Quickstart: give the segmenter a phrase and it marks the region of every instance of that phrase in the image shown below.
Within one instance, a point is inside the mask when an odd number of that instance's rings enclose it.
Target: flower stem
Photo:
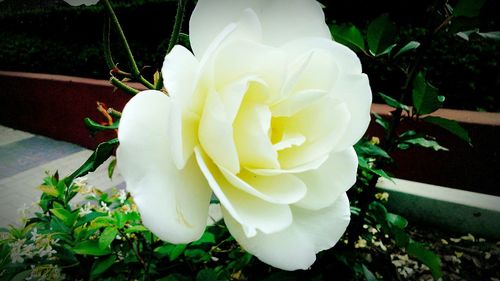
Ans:
[[[178,41],[179,35],[181,30],[182,24],[184,18],[184,14],[187,1],[185,0],[178,0],[178,3],[176,12],[174,25],[171,36],[170,37],[168,46],[167,50],[167,54],[170,52]],[[159,90],[164,87],[163,86],[163,81],[162,74],[160,71],[160,76],[155,86],[156,89]]]
[[[132,72],[133,77],[145,86],[150,89],[155,89],[154,85],[148,81],[142,76],[133,56],[127,40],[116,15],[109,1],[110,0],[102,0],[103,3],[108,12],[109,16],[114,27],[118,33],[121,43],[125,49],[129,62]]]
[[[133,95],[139,93],[139,90],[133,88],[120,81],[120,80],[114,77],[111,77],[110,79],[110,83],[121,90],[128,94]]]

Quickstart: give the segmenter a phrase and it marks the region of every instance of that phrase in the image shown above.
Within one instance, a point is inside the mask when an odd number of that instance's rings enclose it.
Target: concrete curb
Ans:
[[[390,195],[388,205],[389,209],[408,218],[412,221],[433,225],[446,230],[450,230],[466,234],[471,233],[478,236],[496,239],[500,239],[500,197],[423,183],[394,178],[394,183],[385,179],[381,179],[377,186],[380,190],[388,192]]]

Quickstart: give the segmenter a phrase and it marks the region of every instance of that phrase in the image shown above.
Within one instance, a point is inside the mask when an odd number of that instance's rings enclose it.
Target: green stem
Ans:
[[[134,95],[140,92],[139,91],[129,86],[122,82],[118,79],[114,77],[111,77],[110,79],[110,83],[121,90],[128,94],[133,95]]]
[[[118,33],[121,43],[125,49],[129,62],[132,72],[133,77],[145,86],[150,89],[154,89],[155,87],[141,75],[140,71],[136,63],[128,43],[122,28],[114,11],[109,1],[110,0],[102,0],[107,10],[112,23]]]
[[[116,68],[116,64],[114,62],[112,58],[110,47],[110,18],[108,17],[104,20],[103,35],[103,43],[104,57],[108,66],[109,69],[114,69]]]
[[[178,41],[179,35],[181,30],[182,24],[184,18],[184,14],[187,1],[185,0],[178,0],[178,3],[175,18],[174,26],[170,38],[167,50],[167,54],[170,52]],[[160,75],[155,88],[159,90],[163,88],[163,81],[162,74],[160,71]]]

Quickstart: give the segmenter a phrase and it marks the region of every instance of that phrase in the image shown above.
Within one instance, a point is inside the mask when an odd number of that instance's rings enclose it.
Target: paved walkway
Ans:
[[[91,155],[92,151],[70,143],[54,140],[49,138],[11,129],[0,125],[0,227],[19,223],[19,210],[25,206],[29,207],[40,198],[41,192],[36,187],[40,185],[47,171],[53,174],[57,169],[62,177],[68,175],[81,165]],[[103,190],[118,186],[123,186],[123,178],[116,172],[111,181],[107,175],[107,165],[110,159],[96,171],[88,175],[89,183]]]

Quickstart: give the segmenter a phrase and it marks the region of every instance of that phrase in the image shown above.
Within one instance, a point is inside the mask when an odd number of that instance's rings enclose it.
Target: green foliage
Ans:
[[[438,95],[438,89],[433,86],[427,82],[423,73],[419,72],[416,77],[413,84],[412,98],[415,111],[417,115],[423,115],[431,113],[442,107],[445,97]]]
[[[394,108],[401,109],[405,111],[410,111],[410,109],[407,105],[403,104],[395,99],[382,93],[378,93],[379,96],[383,99],[386,104]]]
[[[396,25],[390,21],[388,14],[385,14],[378,17],[369,24],[367,31],[367,39],[369,50],[372,55],[377,56],[387,54],[396,46],[395,42],[397,29]]]
[[[487,0],[459,0],[455,7],[453,9],[453,16],[458,17],[462,16],[465,17],[474,17],[478,16],[482,7],[486,1]]]
[[[432,116],[429,116],[422,119],[424,121],[433,124],[442,128],[446,130],[455,135],[461,139],[469,143],[471,142],[468,132],[457,122],[453,120],[450,120],[445,118]]]
[[[352,25],[332,25],[330,28],[332,36],[334,40],[342,44],[347,46],[355,51],[365,51],[365,44],[363,36],[358,28],[351,24]]]

